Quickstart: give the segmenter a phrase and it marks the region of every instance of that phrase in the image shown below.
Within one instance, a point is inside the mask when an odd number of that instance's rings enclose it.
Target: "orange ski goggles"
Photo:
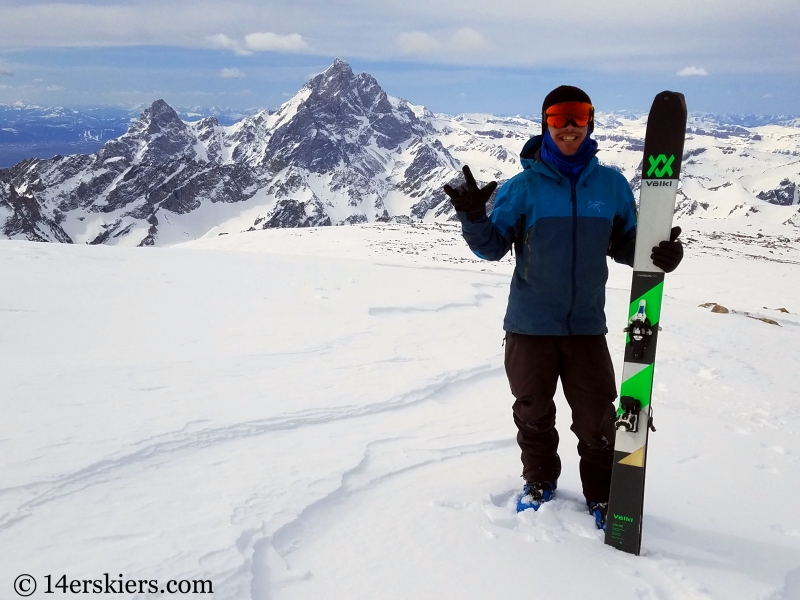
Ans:
[[[548,125],[556,128],[563,128],[572,120],[578,128],[585,126],[592,120],[594,111],[593,106],[585,102],[571,101],[555,104],[547,108],[545,113],[546,117],[546,121]]]

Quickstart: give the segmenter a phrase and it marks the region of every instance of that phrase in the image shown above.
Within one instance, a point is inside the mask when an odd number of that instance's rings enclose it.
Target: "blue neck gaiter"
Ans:
[[[585,167],[594,156],[596,154],[598,146],[597,142],[588,135],[584,139],[576,153],[572,155],[566,155],[561,152],[552,138],[548,128],[543,137],[541,152],[541,158],[554,165],[564,176],[568,177],[573,184],[577,183],[581,173]]]

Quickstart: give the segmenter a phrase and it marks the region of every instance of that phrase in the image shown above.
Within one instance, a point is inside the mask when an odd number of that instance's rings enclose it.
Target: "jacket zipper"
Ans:
[[[577,226],[578,222],[577,215],[577,207],[576,184],[571,182],[572,223],[572,249],[571,272],[571,298],[569,310],[566,318],[567,334],[572,335],[571,319],[575,304],[577,288],[576,278],[577,260]]]

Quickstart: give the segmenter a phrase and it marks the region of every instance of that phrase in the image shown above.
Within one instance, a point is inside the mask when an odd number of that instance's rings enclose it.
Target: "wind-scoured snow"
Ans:
[[[502,324],[513,262],[485,263],[470,253],[454,224],[391,224],[268,230],[216,235],[164,249],[1,242],[0,375],[3,411],[0,450],[0,598],[16,597],[11,585],[20,573],[34,575],[42,598],[47,576],[93,581],[108,573],[129,580],[211,580],[215,599],[464,599],[511,598],[790,600],[800,597],[800,376],[800,236],[785,225],[682,217],[687,258],[667,277],[653,402],[656,428],[649,447],[642,557],[630,556],[606,546],[583,505],[567,405],[557,392],[563,471],[556,499],[537,512],[514,513],[514,501],[522,483],[508,386],[503,369]],[[608,340],[620,378],[631,270],[612,263],[607,293]],[[711,312],[710,302],[726,307],[727,313]]]

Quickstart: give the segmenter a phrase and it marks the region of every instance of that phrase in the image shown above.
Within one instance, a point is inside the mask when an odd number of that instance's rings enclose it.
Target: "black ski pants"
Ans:
[[[578,336],[533,336],[507,332],[505,346],[505,367],[514,399],[513,414],[518,430],[517,440],[520,447],[525,481],[556,481],[561,474],[561,463],[558,453],[559,436],[555,427],[556,407],[553,399],[560,377],[564,394],[572,412],[572,430],[577,437],[583,493],[588,501],[602,502],[608,500],[614,451],[616,383],[612,363],[604,335]]]

